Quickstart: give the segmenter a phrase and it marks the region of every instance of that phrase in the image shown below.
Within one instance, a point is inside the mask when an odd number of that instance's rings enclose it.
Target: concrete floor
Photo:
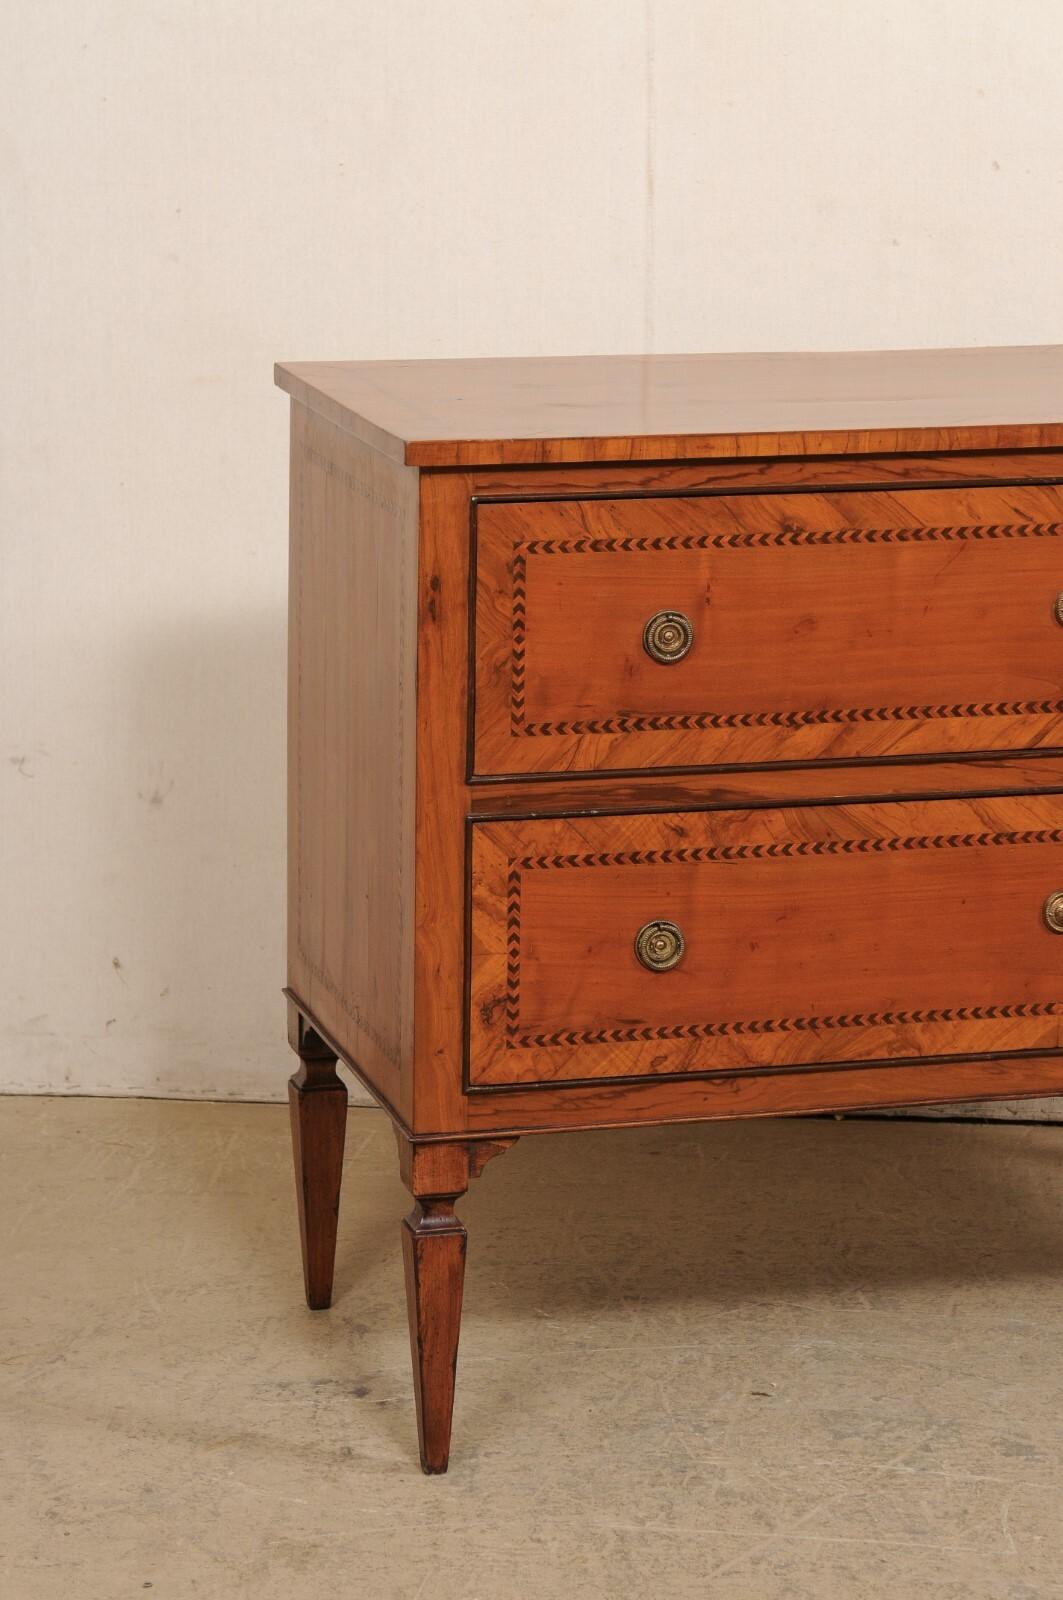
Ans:
[[[335,1309],[313,1315],[302,1307],[285,1111],[264,1106],[9,1098],[0,1102],[0,1588],[5,1600],[364,1597],[368,1600],[594,1600],[711,1596],[711,1600],[1021,1600],[1063,1593],[1063,1128],[849,1121],[766,1122],[525,1140],[489,1167],[463,1205],[471,1246],[451,1474],[426,1480],[417,1469],[398,1229],[405,1206],[390,1130],[378,1111],[351,1111]]]

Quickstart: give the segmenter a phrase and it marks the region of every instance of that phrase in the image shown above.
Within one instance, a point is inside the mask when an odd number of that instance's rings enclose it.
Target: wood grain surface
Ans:
[[[544,501],[480,505],[476,515],[475,772],[484,775],[872,758],[1058,746],[1063,742],[1063,630],[1053,608],[1063,585],[1063,490],[1048,485]],[[643,648],[643,626],[659,612],[682,613],[693,627],[693,646],[681,660],[661,665]]]
[[[521,467],[478,467],[459,474],[470,498],[478,500],[553,498],[561,495],[580,498],[618,494],[673,494],[753,490],[787,492],[796,487],[822,488],[957,487],[1017,482],[1057,481],[1063,477],[1063,452],[1056,449],[940,453],[925,448],[915,453],[768,458],[702,459],[679,462],[634,461],[588,465],[542,465],[531,470]],[[459,476],[453,468],[446,476]]]
[[[310,364],[277,369],[292,398],[289,774],[289,1036],[302,1061],[289,1090],[307,1299],[322,1307],[331,1297],[346,1095],[334,1067],[342,1058],[382,1102],[397,1126],[401,1174],[415,1201],[402,1233],[422,1467],[447,1467],[467,1238],[454,1203],[480,1169],[525,1132],[1002,1098],[1063,1092],[1063,940],[1045,925],[1044,900],[1063,888],[1063,629],[1053,611],[1063,582],[1063,349],[824,355]],[[641,645],[647,617],[666,609],[690,616],[695,643],[683,661],[662,668]],[[686,946],[674,970],[650,973],[635,956],[638,928],[662,918],[679,924]]]
[[[1054,796],[1003,800],[914,802],[772,810],[483,823],[473,827],[469,1080],[476,1085],[540,1082],[1058,1049],[1063,1031],[1063,938],[1050,932],[1041,917],[1045,898],[1063,886],[1063,801]],[[682,961],[670,972],[648,972],[637,960],[633,943],[641,926],[663,918],[678,924],[687,944]]]
[[[292,413],[289,671],[289,866],[288,967],[290,988],[368,1081],[406,1117],[412,1105],[414,798],[416,614],[417,475],[296,404]]]
[[[589,774],[572,781],[561,779],[484,784],[468,789],[469,819],[594,815],[705,809],[731,809],[841,801],[904,798],[938,799],[960,794],[974,797],[1063,792],[1063,755],[1032,753],[1020,756],[965,758],[961,760],[881,763],[869,769],[866,764],[828,763],[806,767],[737,769],[721,773],[699,771],[683,774],[640,774],[622,778],[605,774]]]
[[[304,404],[393,458],[426,467],[752,457],[1063,446],[1063,347],[1016,348],[795,354],[643,355],[418,361],[282,363],[276,367],[276,382]]]
[[[527,1134],[694,1121],[927,1106],[984,1100],[1015,1100],[1063,1094],[1063,1056],[1044,1056],[956,1058],[862,1066],[781,1068],[692,1077],[661,1076],[637,1080],[587,1080],[577,1084],[474,1092],[468,1096],[468,1133],[475,1136],[514,1137]]]
[[[480,515],[510,515],[514,508],[488,502],[515,493],[581,493],[594,517],[618,494],[679,490],[668,505],[730,500],[783,503],[792,487],[816,489],[797,501],[852,505],[858,495],[892,506],[911,492],[940,494],[953,514],[981,496],[1058,496],[1058,490],[1029,481],[1063,472],[1063,456],[1046,451],[1007,455],[923,454],[916,456],[583,467],[426,474],[421,484],[418,568],[413,568],[416,474],[402,472],[379,450],[358,445],[297,405],[293,417],[293,694],[302,698],[294,723],[293,795],[302,782],[302,805],[293,805],[293,877],[303,874],[292,900],[292,989],[340,1050],[408,1128],[430,1133],[501,1124],[463,1094],[463,834],[466,816],[613,810],[620,814],[735,805],[753,807],[894,794],[977,793],[1059,787],[1061,774],[1052,755],[981,752],[985,760],[931,760],[924,768],[889,764],[907,760],[908,741],[867,774],[848,750],[823,756],[824,768],[655,776],[651,766],[640,781],[577,764],[557,773],[517,772],[508,783],[467,787],[464,762],[467,706],[469,511],[476,496]],[[391,739],[379,707],[398,710],[398,681],[379,669],[380,651],[367,640],[398,637],[401,606],[393,609],[365,559],[402,572],[403,639],[416,618],[419,694],[412,699],[412,672],[402,680],[403,727],[415,703],[418,780],[390,765],[386,751],[402,749],[412,765],[412,735]],[[373,924],[386,949],[399,923],[419,1019],[414,1039],[411,1000],[383,1002],[399,990],[354,969],[367,951],[355,949],[359,880],[372,892]],[[417,888],[411,900],[411,859],[397,906],[395,865],[373,845],[374,866],[363,853],[370,837],[413,840],[410,796],[416,790]],[[326,872],[326,862],[348,863],[348,888]],[[342,716],[344,696],[354,693],[356,718]],[[1007,657],[1022,672],[1030,659],[1024,650]],[[331,954],[325,963],[307,944],[315,939]],[[333,725],[321,729],[321,707],[330,705]],[[627,514],[649,502],[624,500]]]
[[[448,1468],[467,1241],[467,1232],[455,1213],[452,1198],[418,1200],[401,1225],[408,1315],[421,1467],[426,1474],[439,1474]]]
[[[465,773],[469,683],[469,501],[462,478],[447,474],[423,474],[418,588],[415,1008],[416,1014],[414,1097],[411,1124],[414,1129],[462,1128],[466,1111],[461,1069],[463,1034],[463,986],[465,931]]]

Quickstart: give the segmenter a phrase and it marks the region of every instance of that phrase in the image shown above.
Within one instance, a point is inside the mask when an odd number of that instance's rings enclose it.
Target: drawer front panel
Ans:
[[[900,802],[771,810],[484,822],[472,826],[469,1075],[471,1087],[1006,1053],[1059,1050],[1063,1041],[1063,938],[1046,924],[1045,905],[1063,886],[1063,796],[966,801]],[[681,930],[682,956],[669,970],[650,970],[635,953],[639,930],[661,921]],[[656,955],[675,953],[667,938]]]
[[[997,487],[480,504],[477,510],[474,771],[480,776],[839,760],[1041,748],[1063,744],[1063,631],[1054,609],[1063,584],[1063,491],[1053,486]],[[664,662],[653,657],[645,625],[661,614],[687,619],[690,636],[664,632],[664,646],[686,651]]]

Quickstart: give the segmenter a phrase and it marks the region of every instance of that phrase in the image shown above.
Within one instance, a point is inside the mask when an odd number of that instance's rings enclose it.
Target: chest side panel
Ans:
[[[416,614],[417,474],[296,404],[292,421],[289,670],[289,985],[355,1066],[401,1113],[412,1095],[413,895]]]

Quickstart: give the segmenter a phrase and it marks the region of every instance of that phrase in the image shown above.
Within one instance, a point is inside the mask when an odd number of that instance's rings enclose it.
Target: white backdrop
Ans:
[[[707,0],[253,0],[38,0],[12,9],[0,76],[7,129],[3,142],[2,657],[0,1088],[272,1098],[292,1065],[283,1037],[283,719],[287,402],[270,386],[273,359],[1063,342],[1062,7],[1052,0]]]

